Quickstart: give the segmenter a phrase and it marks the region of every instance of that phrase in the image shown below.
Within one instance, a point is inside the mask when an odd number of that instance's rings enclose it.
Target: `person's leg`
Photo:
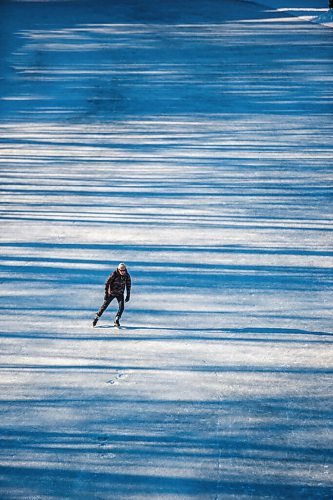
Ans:
[[[110,295],[104,300],[104,301],[98,312],[97,311],[97,316],[100,317],[101,317],[104,312],[110,304],[115,297],[116,296]]]
[[[115,322],[119,323],[119,321],[121,317],[124,310],[124,296],[117,296],[118,306],[118,310],[115,318]]]
[[[99,319],[103,313],[104,312],[115,297],[116,296],[111,295],[106,298],[105,299],[102,305],[96,315],[93,321],[93,326],[97,326],[96,325]]]

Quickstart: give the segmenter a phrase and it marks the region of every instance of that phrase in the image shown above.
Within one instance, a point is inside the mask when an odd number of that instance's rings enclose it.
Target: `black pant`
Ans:
[[[124,295],[115,295],[111,294],[106,298],[105,299],[102,305],[96,315],[100,317],[110,304],[112,300],[116,298],[118,302],[118,310],[116,315],[119,319],[120,318],[124,310]]]

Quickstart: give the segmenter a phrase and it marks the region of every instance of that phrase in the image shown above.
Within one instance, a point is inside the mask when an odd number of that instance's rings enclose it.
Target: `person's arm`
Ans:
[[[109,295],[109,291],[110,285],[114,282],[115,278],[115,271],[111,273],[105,283],[105,298],[106,300]]]
[[[130,300],[131,286],[131,278],[129,274],[127,274],[126,281],[126,290],[127,294],[126,295],[125,302],[128,302]]]

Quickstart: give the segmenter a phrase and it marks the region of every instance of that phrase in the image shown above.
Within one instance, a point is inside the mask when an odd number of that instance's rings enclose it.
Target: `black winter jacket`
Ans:
[[[126,286],[126,291],[128,296],[130,295],[131,285],[131,278],[127,270],[122,276],[117,269],[112,272],[108,278],[105,283],[105,293],[108,295],[120,296],[124,294],[125,288]]]

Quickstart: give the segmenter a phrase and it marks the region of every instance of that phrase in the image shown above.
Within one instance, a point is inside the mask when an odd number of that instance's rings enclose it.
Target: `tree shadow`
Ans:
[[[328,498],[331,490],[327,483],[314,484],[307,472],[311,468],[330,463],[329,447],[319,445],[305,446],[294,439],[295,431],[300,425],[308,434],[310,443],[316,427],[325,417],[320,408],[325,405],[322,399],[299,398],[292,402],[286,397],[275,398],[266,397],[196,401],[133,398],[129,399],[101,398],[86,391],[84,397],[75,398],[74,390],[64,398],[7,401],[7,407],[26,408],[26,414],[35,417],[35,430],[23,425],[16,427],[2,424],[1,445],[3,461],[0,471],[2,478],[0,490],[5,499],[9,495],[18,498],[46,495],[58,498],[73,498],[79,493],[85,498],[119,498],[156,495],[180,497],[195,496],[206,498],[229,494],[251,498],[256,497],[291,498],[306,494],[307,498]],[[65,407],[69,407],[73,415],[84,412],[80,428],[72,429],[65,418],[61,431],[50,421],[44,424],[39,420],[43,413],[56,412],[60,424]],[[287,462],[290,472],[301,466],[304,474],[296,480],[288,480],[283,473]],[[258,472],[265,476],[265,481],[260,480]],[[277,413],[280,419],[272,420]],[[210,466],[218,462],[218,468]]]
[[[332,279],[329,266],[324,266],[318,260],[318,265],[300,265],[299,261],[293,265],[285,265],[270,264],[276,254],[273,250],[258,247],[253,249],[235,246],[231,249],[220,247],[179,247],[175,249],[166,245],[149,247],[149,253],[155,258],[150,261],[131,260],[131,270],[139,287],[145,287],[156,281],[162,288],[173,287],[175,283],[181,283],[181,288],[186,287],[188,294],[192,289],[203,290],[238,288],[246,289],[295,290],[321,290],[332,287]],[[1,258],[3,271],[2,282],[24,282],[29,275],[29,282],[51,282],[55,284],[80,283],[84,285],[101,284],[106,277],[105,261],[96,258],[88,259],[81,251],[108,250],[118,253],[122,250],[136,255],[141,252],[147,253],[147,247],[135,245],[122,248],[116,245],[66,245],[30,243],[18,244],[14,242],[1,245],[5,252]],[[292,250],[280,248],[280,255],[311,256],[323,257],[329,256],[331,252]],[[157,261],[155,257],[161,252],[183,253],[185,257],[191,256],[192,261],[187,261],[180,256],[180,262]],[[258,256],[255,262],[240,265],[238,256],[244,254]],[[75,252],[80,250],[82,257],[60,257],[56,254],[62,249]],[[209,254],[211,259],[215,253],[220,261],[212,263],[198,261],[199,254]],[[230,254],[234,263],[223,263],[223,254]],[[49,249],[52,251],[52,257],[48,251],[46,256],[39,254]],[[25,248],[29,252],[25,255],[21,255]],[[266,253],[267,259],[265,264],[262,258]],[[34,256],[29,249],[39,255]]]
[[[2,406],[0,462],[1,498],[147,498],[151,497],[244,498],[332,498],[332,489],[327,467],[332,463],[328,440],[331,414],[327,390],[331,367],[260,362],[218,362],[214,349],[219,343],[274,346],[326,348],[332,334],[324,331],[330,313],[324,299],[331,286],[327,181],[330,169],[331,123],[328,111],[331,101],[331,45],[327,31],[248,2],[202,0],[160,2],[121,0],[109,2],[1,2],[0,11],[1,62],[1,141],[4,184],[0,205],[5,223],[1,276],[3,325]],[[117,336],[109,336],[106,328],[92,330],[90,316],[109,270],[107,262],[118,262],[119,255],[129,262],[140,304],[130,303],[131,325]],[[187,347],[180,357],[161,360],[158,355],[162,340]],[[178,313],[185,317],[182,327],[159,328]],[[144,351],[152,340],[158,342],[155,357],[145,364]],[[213,357],[205,363],[201,351],[206,342],[216,343],[210,347]],[[130,373],[128,378],[110,382],[119,370]],[[214,301],[199,306],[191,300],[197,296]],[[186,356],[191,347],[200,348],[193,362]],[[235,318],[222,328],[206,326],[224,323],[230,314]],[[155,244],[161,235],[169,236],[167,244]],[[256,310],[258,297],[265,297],[260,311]],[[101,347],[90,355],[92,345]],[[153,310],[151,300],[160,301]]]
[[[182,114],[253,112],[284,114],[297,111],[309,112],[315,108],[324,110],[330,103],[322,89],[325,84],[324,73],[329,60],[329,44],[323,39],[321,46],[321,61],[311,58],[311,66],[306,65],[306,56],[299,39],[304,43],[320,35],[314,25],[308,30],[306,24],[289,17],[288,13],[270,12],[265,7],[245,2],[241,9],[232,1],[170,1],[153,4],[149,1],[133,2],[120,1],[94,2],[94,10],[88,2],[81,2],[76,9],[70,2],[1,2],[1,13],[5,55],[3,64],[5,99],[1,101],[3,114],[11,119],[56,120],[89,120],[93,117],[100,120],[128,116],[165,116],[165,111],[174,116]],[[267,46],[280,48],[279,56],[269,59],[270,67],[274,65],[274,73],[262,61],[267,59]],[[314,64],[318,78],[309,80]],[[308,93],[308,100],[301,96],[305,88]],[[235,65],[235,50],[240,62]],[[19,38],[21,50],[16,50]],[[12,92],[13,82],[17,92]]]

